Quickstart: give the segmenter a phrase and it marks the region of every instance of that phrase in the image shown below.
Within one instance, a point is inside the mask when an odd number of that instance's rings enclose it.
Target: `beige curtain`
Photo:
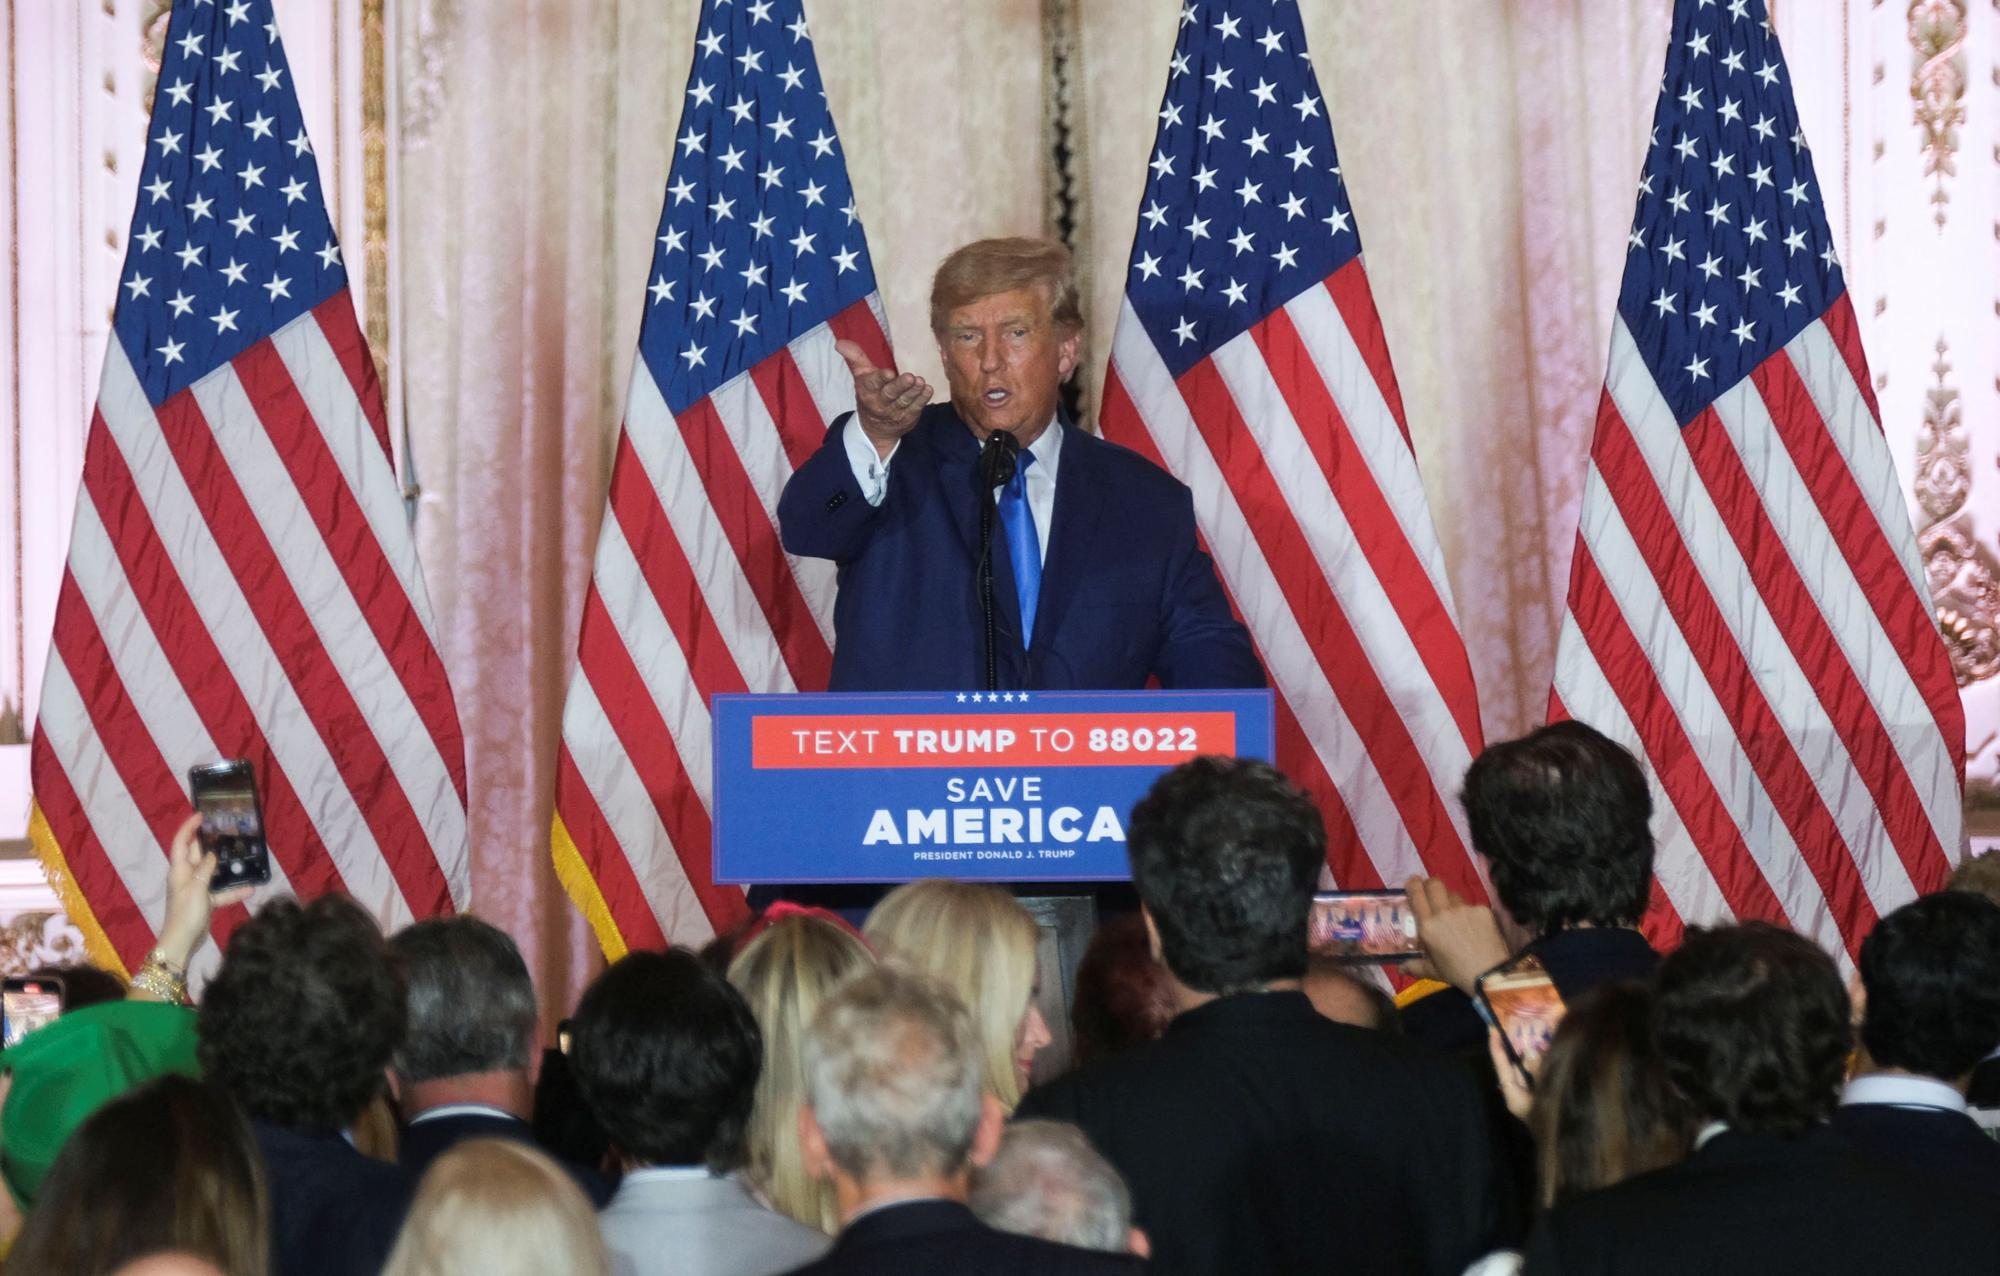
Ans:
[[[522,937],[552,1007],[568,1002],[595,961],[589,938],[551,878],[546,848],[551,772],[576,623],[636,335],[646,268],[697,22],[697,0],[401,0],[392,4],[394,379],[424,494],[418,530],[472,754],[475,909]],[[1475,665],[1489,736],[1513,734],[1543,715],[1614,296],[1671,13],[1668,0],[1301,0],[1307,29]],[[810,0],[806,6],[903,364],[937,377],[924,317],[928,274],[947,249],[981,235],[1041,232],[1045,222],[1045,31],[1075,32],[1078,148],[1094,334],[1089,390],[1100,380],[1180,4],[1167,0]],[[1793,71],[1809,122],[1846,91],[1837,57],[1793,54]],[[1867,123],[1843,124],[1813,135],[1822,156],[1854,143]],[[1818,8],[1779,5],[1787,43]],[[1904,118],[1907,89],[1894,89],[1884,117]]]

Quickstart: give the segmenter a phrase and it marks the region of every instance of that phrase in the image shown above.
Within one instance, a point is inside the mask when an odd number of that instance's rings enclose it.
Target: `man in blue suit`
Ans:
[[[1079,429],[1058,410],[1059,388],[1076,366],[1083,322],[1067,249],[1040,239],[999,239],[970,244],[947,257],[934,278],[930,316],[946,369],[951,402],[927,407],[933,390],[919,377],[874,367],[858,344],[839,343],[854,376],[857,410],[834,420],[821,447],[789,480],[778,507],[784,546],[794,554],[832,559],[840,564],[832,690],[950,690],[986,687],[984,615],[978,581],[981,538],[981,453],[989,436],[1003,432],[1019,446],[1015,475],[998,487],[991,548],[997,686],[1002,689],[1136,689],[1152,678],[1169,688],[1263,687],[1264,675],[1245,629],[1233,616],[1211,561],[1197,543],[1190,491],[1148,460]]]

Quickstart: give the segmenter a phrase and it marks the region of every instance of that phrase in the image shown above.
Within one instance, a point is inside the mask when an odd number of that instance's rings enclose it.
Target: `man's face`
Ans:
[[[1045,288],[1033,286],[982,298],[950,312],[939,340],[953,407],[981,438],[996,430],[1012,433],[1023,447],[1033,442],[1055,416],[1060,385],[1075,367],[1081,332],[1062,333],[1052,318]]]

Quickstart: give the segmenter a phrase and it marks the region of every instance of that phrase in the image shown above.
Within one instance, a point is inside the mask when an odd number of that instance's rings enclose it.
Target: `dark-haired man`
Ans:
[[[513,939],[492,925],[470,914],[419,921],[390,937],[406,982],[407,1030],[394,1058],[391,1076],[405,1122],[399,1145],[399,1161],[415,1180],[439,1156],[463,1140],[486,1137],[534,1143],[530,1117],[541,1060],[538,1011],[531,977]],[[570,1164],[564,1166],[597,1206],[609,1202],[611,1189],[594,1167]]]
[[[1766,924],[1694,932],[1661,964],[1652,1018],[1655,1038],[1667,1079],[1700,1131],[1688,1160],[1564,1202],[1547,1214],[1529,1245],[1525,1267],[1530,1276],[1687,1276],[1763,1276],[1775,1272],[1810,1272],[1818,1276],[1991,1272],[2000,1253],[2000,1213],[1966,1193],[1870,1164],[1824,1124],[1835,1107],[1850,1045],[1849,1002],[1831,958],[1808,940]]]
[[[762,1035],[749,1007],[727,980],[686,949],[631,953],[607,969],[586,990],[572,1023],[570,1058],[584,1099],[608,1135],[626,1173],[601,1219],[604,1237],[622,1276],[765,1276],[793,1268],[825,1251],[827,1237],[759,1204],[734,1174],[745,1161],[745,1137],[762,1060]]]
[[[1468,767],[1461,794],[1473,848],[1484,860],[1499,909],[1463,902],[1441,881],[1415,878],[1407,886],[1432,973],[1449,986],[1408,1004],[1401,1015],[1406,1033],[1430,1045],[1484,1059],[1486,1030],[1469,1000],[1476,976],[1517,952],[1532,952],[1542,961],[1566,1001],[1603,982],[1651,977],[1659,958],[1636,928],[1646,910],[1652,877],[1651,799],[1644,772],[1632,754],[1587,724],[1566,720],[1487,748]]]
[[[289,899],[274,900],[233,931],[220,968],[200,1000],[197,1019],[199,1057],[205,1076],[228,1089],[249,1115],[266,1164],[272,1205],[273,1272],[278,1276],[375,1276],[387,1258],[408,1206],[413,1182],[402,1168],[362,1156],[342,1135],[384,1087],[384,1074],[405,1027],[405,992],[393,956],[371,916],[344,896],[325,896],[303,907]]]
[[[1854,994],[1861,1020],[1862,1057],[1858,1075],[1847,1084],[1831,1124],[1869,1157],[1890,1165],[1933,1173],[2000,1194],[2000,1146],[1967,1115],[1966,1094],[1974,1068],[2000,1045],[2000,906],[1980,895],[1955,891],[1917,899],[1882,918],[1862,945]]]
[[[1456,1275],[1488,1247],[1499,1219],[1494,1164],[1476,1088],[1466,1069],[1400,1037],[1334,1022],[1320,1015],[1302,991],[1309,908],[1325,851],[1325,831],[1314,805],[1271,766],[1244,759],[1201,758],[1170,771],[1134,809],[1127,835],[1132,874],[1155,951],[1164,962],[1178,1013],[1162,1038],[1029,1093],[1018,1114],[1074,1122],[1126,1178],[1161,1271],[1222,1275],[1337,1270]]]

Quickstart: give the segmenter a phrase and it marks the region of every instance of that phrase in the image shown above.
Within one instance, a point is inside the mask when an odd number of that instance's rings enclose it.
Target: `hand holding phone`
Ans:
[[[215,855],[216,867],[208,888],[215,893],[243,885],[260,885],[270,881],[270,862],[252,763],[243,758],[192,768],[189,778],[192,803],[201,820],[199,838],[202,849]]]
[[[64,1010],[65,986],[60,977],[32,977],[8,977],[0,987],[0,1045],[10,1049],[30,1032],[56,1020]]]
[[[1477,977],[1473,1002],[1484,1020],[1499,1032],[1501,1046],[1524,1083],[1532,1087],[1533,1075],[1567,1008],[1540,959],[1531,953],[1510,959]]]
[[[1309,916],[1308,952],[1349,962],[1366,963],[1398,961],[1420,954],[1416,920],[1405,892],[1397,890],[1316,893]]]

